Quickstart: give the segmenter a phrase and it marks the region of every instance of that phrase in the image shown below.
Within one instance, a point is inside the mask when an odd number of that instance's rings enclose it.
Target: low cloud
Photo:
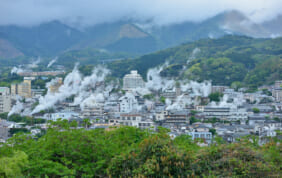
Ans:
[[[211,0],[129,0],[108,0],[104,1],[96,0],[40,0],[0,0],[0,25],[9,25],[13,24],[18,25],[27,25],[25,26],[36,25],[45,22],[57,20],[70,24],[77,24],[83,26],[87,26],[100,23],[131,19],[142,22],[149,20],[160,25],[165,25],[175,23],[180,23],[184,21],[202,21],[219,13],[230,10],[239,10],[253,21],[258,23],[275,18],[281,11],[282,7],[281,0]]]

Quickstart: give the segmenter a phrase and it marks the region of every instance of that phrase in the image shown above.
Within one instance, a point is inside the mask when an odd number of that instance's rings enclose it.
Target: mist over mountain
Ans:
[[[4,25],[0,26],[0,40],[4,41],[9,44],[9,50],[4,50],[8,45],[0,45],[0,51],[7,51],[0,53],[0,57],[16,57],[21,55],[36,56],[54,56],[69,50],[78,50],[87,48],[104,49],[110,52],[124,52],[132,54],[144,54],[181,44],[181,43],[194,41],[199,39],[210,38],[217,38],[229,34],[233,34],[244,35],[257,38],[270,38],[282,36],[282,20],[281,15],[273,19],[259,23],[255,22],[239,11],[232,10],[214,16],[205,20],[197,22],[189,21],[164,25],[157,24],[150,20],[143,22],[131,20],[127,20],[103,23],[93,25],[82,28],[78,25],[77,27],[65,24],[60,21],[53,21],[32,26],[8,25]]]

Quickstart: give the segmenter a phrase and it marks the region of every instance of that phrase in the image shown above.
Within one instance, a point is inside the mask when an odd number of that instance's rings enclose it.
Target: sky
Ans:
[[[254,22],[258,23],[273,19],[282,12],[282,0],[0,0],[0,25],[18,25],[29,26],[36,25],[54,20],[58,20],[68,24],[75,24],[83,26],[90,26],[96,24],[130,19],[142,22],[149,21],[159,25],[165,25],[190,21],[198,22],[216,15],[225,11],[233,10],[237,10],[241,12]]]

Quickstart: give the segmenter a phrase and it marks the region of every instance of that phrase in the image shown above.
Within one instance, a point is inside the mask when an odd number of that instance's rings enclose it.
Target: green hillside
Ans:
[[[227,36],[217,39],[206,39],[181,45],[177,47],[164,50],[143,56],[136,59],[131,59],[119,61],[115,61],[109,65],[109,68],[113,70],[114,76],[122,77],[126,73],[133,69],[136,69],[145,77],[149,68],[155,67],[169,61],[170,65],[161,73],[165,76],[173,77],[183,79],[188,79],[200,81],[207,80],[212,80],[213,84],[224,85],[230,85],[234,82],[240,82],[246,86],[256,87],[263,84],[270,84],[279,79],[282,79],[282,38],[272,39],[257,39],[241,36]],[[185,70],[181,71],[177,65],[186,66]]]

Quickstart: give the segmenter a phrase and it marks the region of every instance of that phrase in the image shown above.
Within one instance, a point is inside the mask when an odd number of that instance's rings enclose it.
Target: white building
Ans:
[[[232,121],[236,121],[239,120],[244,122],[245,121],[248,119],[248,113],[245,109],[241,109],[226,107],[204,107],[204,111],[203,113],[206,119],[207,118],[218,118],[224,120]]]
[[[155,126],[153,121],[149,119],[145,119],[143,115],[137,114],[121,114],[119,122],[120,125],[133,126],[134,126],[141,129],[155,129]]]
[[[48,120],[57,121],[59,119],[65,120],[63,119],[70,120],[72,118],[80,116],[78,115],[80,114],[73,112],[62,112],[60,113],[56,113],[46,114],[45,113],[44,118]]]
[[[126,90],[130,90],[138,88],[142,88],[146,85],[145,84],[142,77],[141,76],[136,70],[132,70],[130,74],[125,75],[123,79],[123,89]]]
[[[128,91],[125,95],[120,98],[119,97],[120,111],[122,113],[128,113],[132,112],[137,111],[139,106],[138,107],[138,102],[134,95],[132,93],[128,93]]]
[[[9,112],[11,109],[11,100],[10,89],[7,87],[0,87],[0,113],[2,113]]]

